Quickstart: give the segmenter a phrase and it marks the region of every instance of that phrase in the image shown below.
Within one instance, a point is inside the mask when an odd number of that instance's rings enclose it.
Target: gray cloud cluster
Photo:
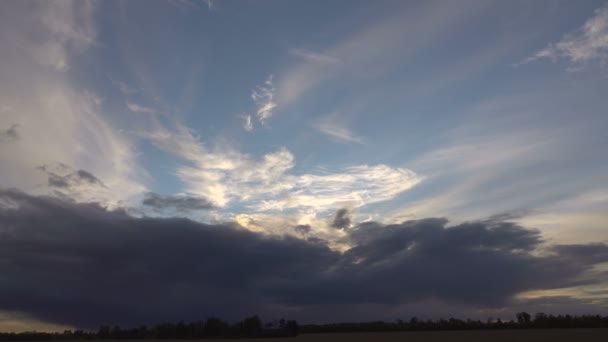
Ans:
[[[6,142],[15,141],[20,139],[20,136],[17,128],[20,125],[14,124],[8,128],[4,130],[0,130],[0,142]]]
[[[300,224],[301,225],[297,225],[294,227],[294,231],[299,234],[304,235],[308,234],[311,230],[311,226],[307,224],[304,225]]]
[[[52,188],[65,189],[75,188],[83,186],[90,186],[105,187],[104,183],[101,180],[91,173],[85,170],[80,169],[78,170],[74,170],[70,167],[62,163],[58,163],[53,165],[44,165],[39,167],[40,170],[47,174],[48,178],[48,186]]]
[[[331,226],[338,229],[346,229],[350,226],[351,222],[350,218],[348,215],[348,210],[344,208],[342,208],[337,211],[332,223]]]
[[[206,199],[201,197],[183,196],[165,196],[154,193],[147,193],[142,202],[143,206],[149,207],[157,211],[170,210],[174,210],[180,212],[184,212],[198,210],[207,210],[215,208],[214,204]]]
[[[369,222],[351,226],[345,239],[353,247],[343,253],[332,250],[321,240],[271,236],[251,232],[231,223],[209,225],[179,218],[135,218],[120,210],[109,210],[92,203],[83,204],[52,197],[32,196],[16,190],[0,190],[0,309],[27,313],[43,320],[92,328],[102,323],[137,324],[169,320],[194,319],[217,315],[231,319],[255,312],[271,317],[285,314],[298,319],[314,316],[318,320],[338,320],[346,318],[349,307],[367,305],[371,308],[360,314],[360,319],[372,319],[383,316],[386,310],[422,300],[432,300],[457,306],[490,308],[503,307],[517,294],[527,290],[557,288],[599,282],[601,276],[592,272],[595,264],[608,261],[608,246],[602,244],[552,246],[550,253],[536,254],[542,242],[539,232],[526,229],[513,223],[493,220],[467,223],[449,227],[445,219],[432,218],[391,225]]]

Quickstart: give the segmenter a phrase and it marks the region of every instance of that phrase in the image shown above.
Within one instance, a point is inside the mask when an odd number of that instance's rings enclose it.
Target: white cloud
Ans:
[[[274,100],[275,89],[273,85],[273,75],[270,75],[265,82],[264,85],[259,86],[252,91],[251,97],[254,102],[257,106],[257,111],[256,113],[259,121],[264,124],[273,114],[273,110],[278,106]]]
[[[91,1],[51,1],[47,2],[41,2],[28,9],[22,8],[15,8],[15,10],[27,10],[30,17],[34,16],[38,18],[40,25],[45,28],[34,33],[30,30],[25,30],[17,34],[22,39],[30,41],[31,43],[19,46],[34,58],[39,64],[53,67],[57,70],[63,71],[68,69],[70,55],[84,51],[95,42],[96,33],[91,19],[95,8],[95,3]]]
[[[250,115],[246,115],[242,117],[243,121],[243,127],[247,132],[253,131],[254,126],[253,128],[252,116]]]
[[[155,113],[156,111],[155,109],[148,107],[147,107],[134,103],[126,101],[128,102],[126,104],[129,110],[135,113]]]
[[[340,206],[359,207],[368,204],[389,200],[419,183],[422,178],[410,170],[403,168],[395,168],[385,165],[360,165],[348,167],[339,172],[315,174],[292,174],[291,170],[295,167],[295,159],[291,152],[284,148],[264,155],[258,160],[249,155],[234,151],[211,151],[206,147],[186,128],[180,127],[175,135],[159,125],[157,131],[144,135],[160,148],[193,163],[193,166],[181,166],[175,171],[186,185],[186,191],[211,200],[218,206],[225,207],[232,202],[239,202],[252,210],[260,212],[272,211],[312,209],[316,211],[334,210]]]
[[[366,165],[358,165],[345,168],[342,172],[321,174],[286,175],[282,180],[289,191],[279,196],[275,199],[264,199],[251,206],[260,211],[293,209],[300,208],[312,208],[320,211],[333,210],[340,206],[347,206],[360,207],[368,204],[386,201],[411,188],[423,179],[410,170],[403,168],[395,168],[381,164],[372,166]]]
[[[365,142],[364,138],[357,136],[353,133],[338,120],[338,115],[334,113],[323,118],[318,121],[314,126],[317,129],[322,133],[330,137],[339,141],[346,142],[350,142],[362,144]]]
[[[595,11],[593,16],[585,22],[583,26],[575,32],[565,35],[559,42],[549,45],[532,56],[527,58],[519,64],[525,64],[536,60],[548,58],[555,61],[562,58],[576,64],[598,60],[603,66],[608,60],[608,7],[603,7]]]
[[[145,189],[142,180],[146,175],[137,165],[136,154],[131,144],[107,119],[101,108],[101,100],[94,94],[72,83],[70,61],[95,43],[94,11],[96,3],[88,1],[64,1],[34,2],[18,1],[6,3],[0,14],[0,70],[3,79],[10,79],[15,81],[0,83],[0,101],[3,105],[0,127],[9,127],[16,122],[19,139],[7,144],[0,144],[0,171],[3,187],[17,187],[29,192],[42,193],[47,191],[47,177],[37,167],[59,162],[90,172],[100,178],[108,188],[106,200],[110,204],[129,199]]]

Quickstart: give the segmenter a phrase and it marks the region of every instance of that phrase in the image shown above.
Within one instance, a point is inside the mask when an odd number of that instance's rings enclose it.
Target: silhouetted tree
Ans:
[[[527,325],[529,324],[531,320],[531,316],[529,313],[525,312],[520,312],[516,314],[516,315],[518,323],[522,325]]]

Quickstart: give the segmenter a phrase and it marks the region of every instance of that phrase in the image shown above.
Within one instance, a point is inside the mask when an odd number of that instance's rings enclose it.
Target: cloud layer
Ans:
[[[340,320],[349,307],[370,305],[376,309],[360,314],[360,319],[383,317],[383,311],[424,300],[467,306],[467,310],[501,308],[523,291],[552,289],[584,284],[596,284],[606,279],[603,274],[594,270],[594,265],[608,261],[608,246],[603,244],[551,246],[543,250],[540,233],[509,222],[493,220],[472,222],[449,227],[445,219],[433,218],[405,222],[393,225],[370,222],[354,225],[343,238],[352,247],[343,253],[332,250],[321,240],[274,236],[250,232],[232,223],[210,225],[177,218],[133,218],[121,210],[110,211],[95,204],[81,204],[57,198],[32,196],[15,190],[1,190],[0,195],[0,257],[4,262],[0,263],[0,301],[4,310],[22,312],[43,320],[82,327],[94,327],[100,323],[137,324],[168,320],[195,319],[217,314],[232,319],[254,312],[276,315],[287,314],[296,318],[315,316],[317,320]]]

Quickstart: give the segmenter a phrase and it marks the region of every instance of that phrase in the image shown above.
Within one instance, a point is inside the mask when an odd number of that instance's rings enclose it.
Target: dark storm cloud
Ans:
[[[561,245],[553,247],[553,251],[557,253],[561,257],[587,263],[595,263],[608,262],[608,245],[601,243],[594,243],[596,244],[580,245]]]
[[[329,250],[325,241],[313,238],[273,237],[248,231],[235,224],[203,224],[180,218],[135,218],[120,210],[110,211],[95,204],[80,204],[51,197],[36,197],[14,190],[1,190],[0,198],[0,310],[24,312],[45,320],[85,327],[94,327],[102,323],[135,324],[166,320],[197,319],[213,315],[237,319],[254,312],[273,317],[288,314],[296,319],[314,312],[316,320],[340,320],[348,308],[363,305],[370,308],[358,318],[375,319],[391,308],[424,300],[439,301],[448,305],[495,308],[507,305],[516,294],[526,290],[555,288],[598,281],[586,275],[596,263],[602,261],[605,245],[581,245],[555,246],[544,257],[535,252],[543,241],[538,233],[508,222],[474,222],[448,227],[446,219],[424,219],[391,225],[369,222],[351,227],[345,241],[355,246],[344,253]]]
[[[304,235],[308,234],[311,230],[311,226],[307,224],[305,225],[297,225],[294,227],[294,231],[299,234]]]
[[[338,229],[345,229],[349,227],[351,223],[351,221],[348,215],[348,210],[344,208],[342,208],[337,211],[331,226]]]
[[[105,187],[104,183],[101,180],[91,173],[85,170],[75,170],[68,166],[62,163],[59,163],[51,165],[43,165],[38,168],[48,175],[48,186],[53,188],[62,189],[76,188],[82,186],[92,186]]]
[[[14,124],[8,128],[4,130],[0,130],[0,141],[6,141],[6,142],[19,140],[20,136],[18,130],[18,126],[20,125]]]
[[[164,196],[154,193],[147,193],[142,203],[142,204],[155,210],[160,211],[168,209],[172,209],[181,212],[196,210],[203,210],[214,209],[215,207],[211,202],[204,198],[188,196]]]

